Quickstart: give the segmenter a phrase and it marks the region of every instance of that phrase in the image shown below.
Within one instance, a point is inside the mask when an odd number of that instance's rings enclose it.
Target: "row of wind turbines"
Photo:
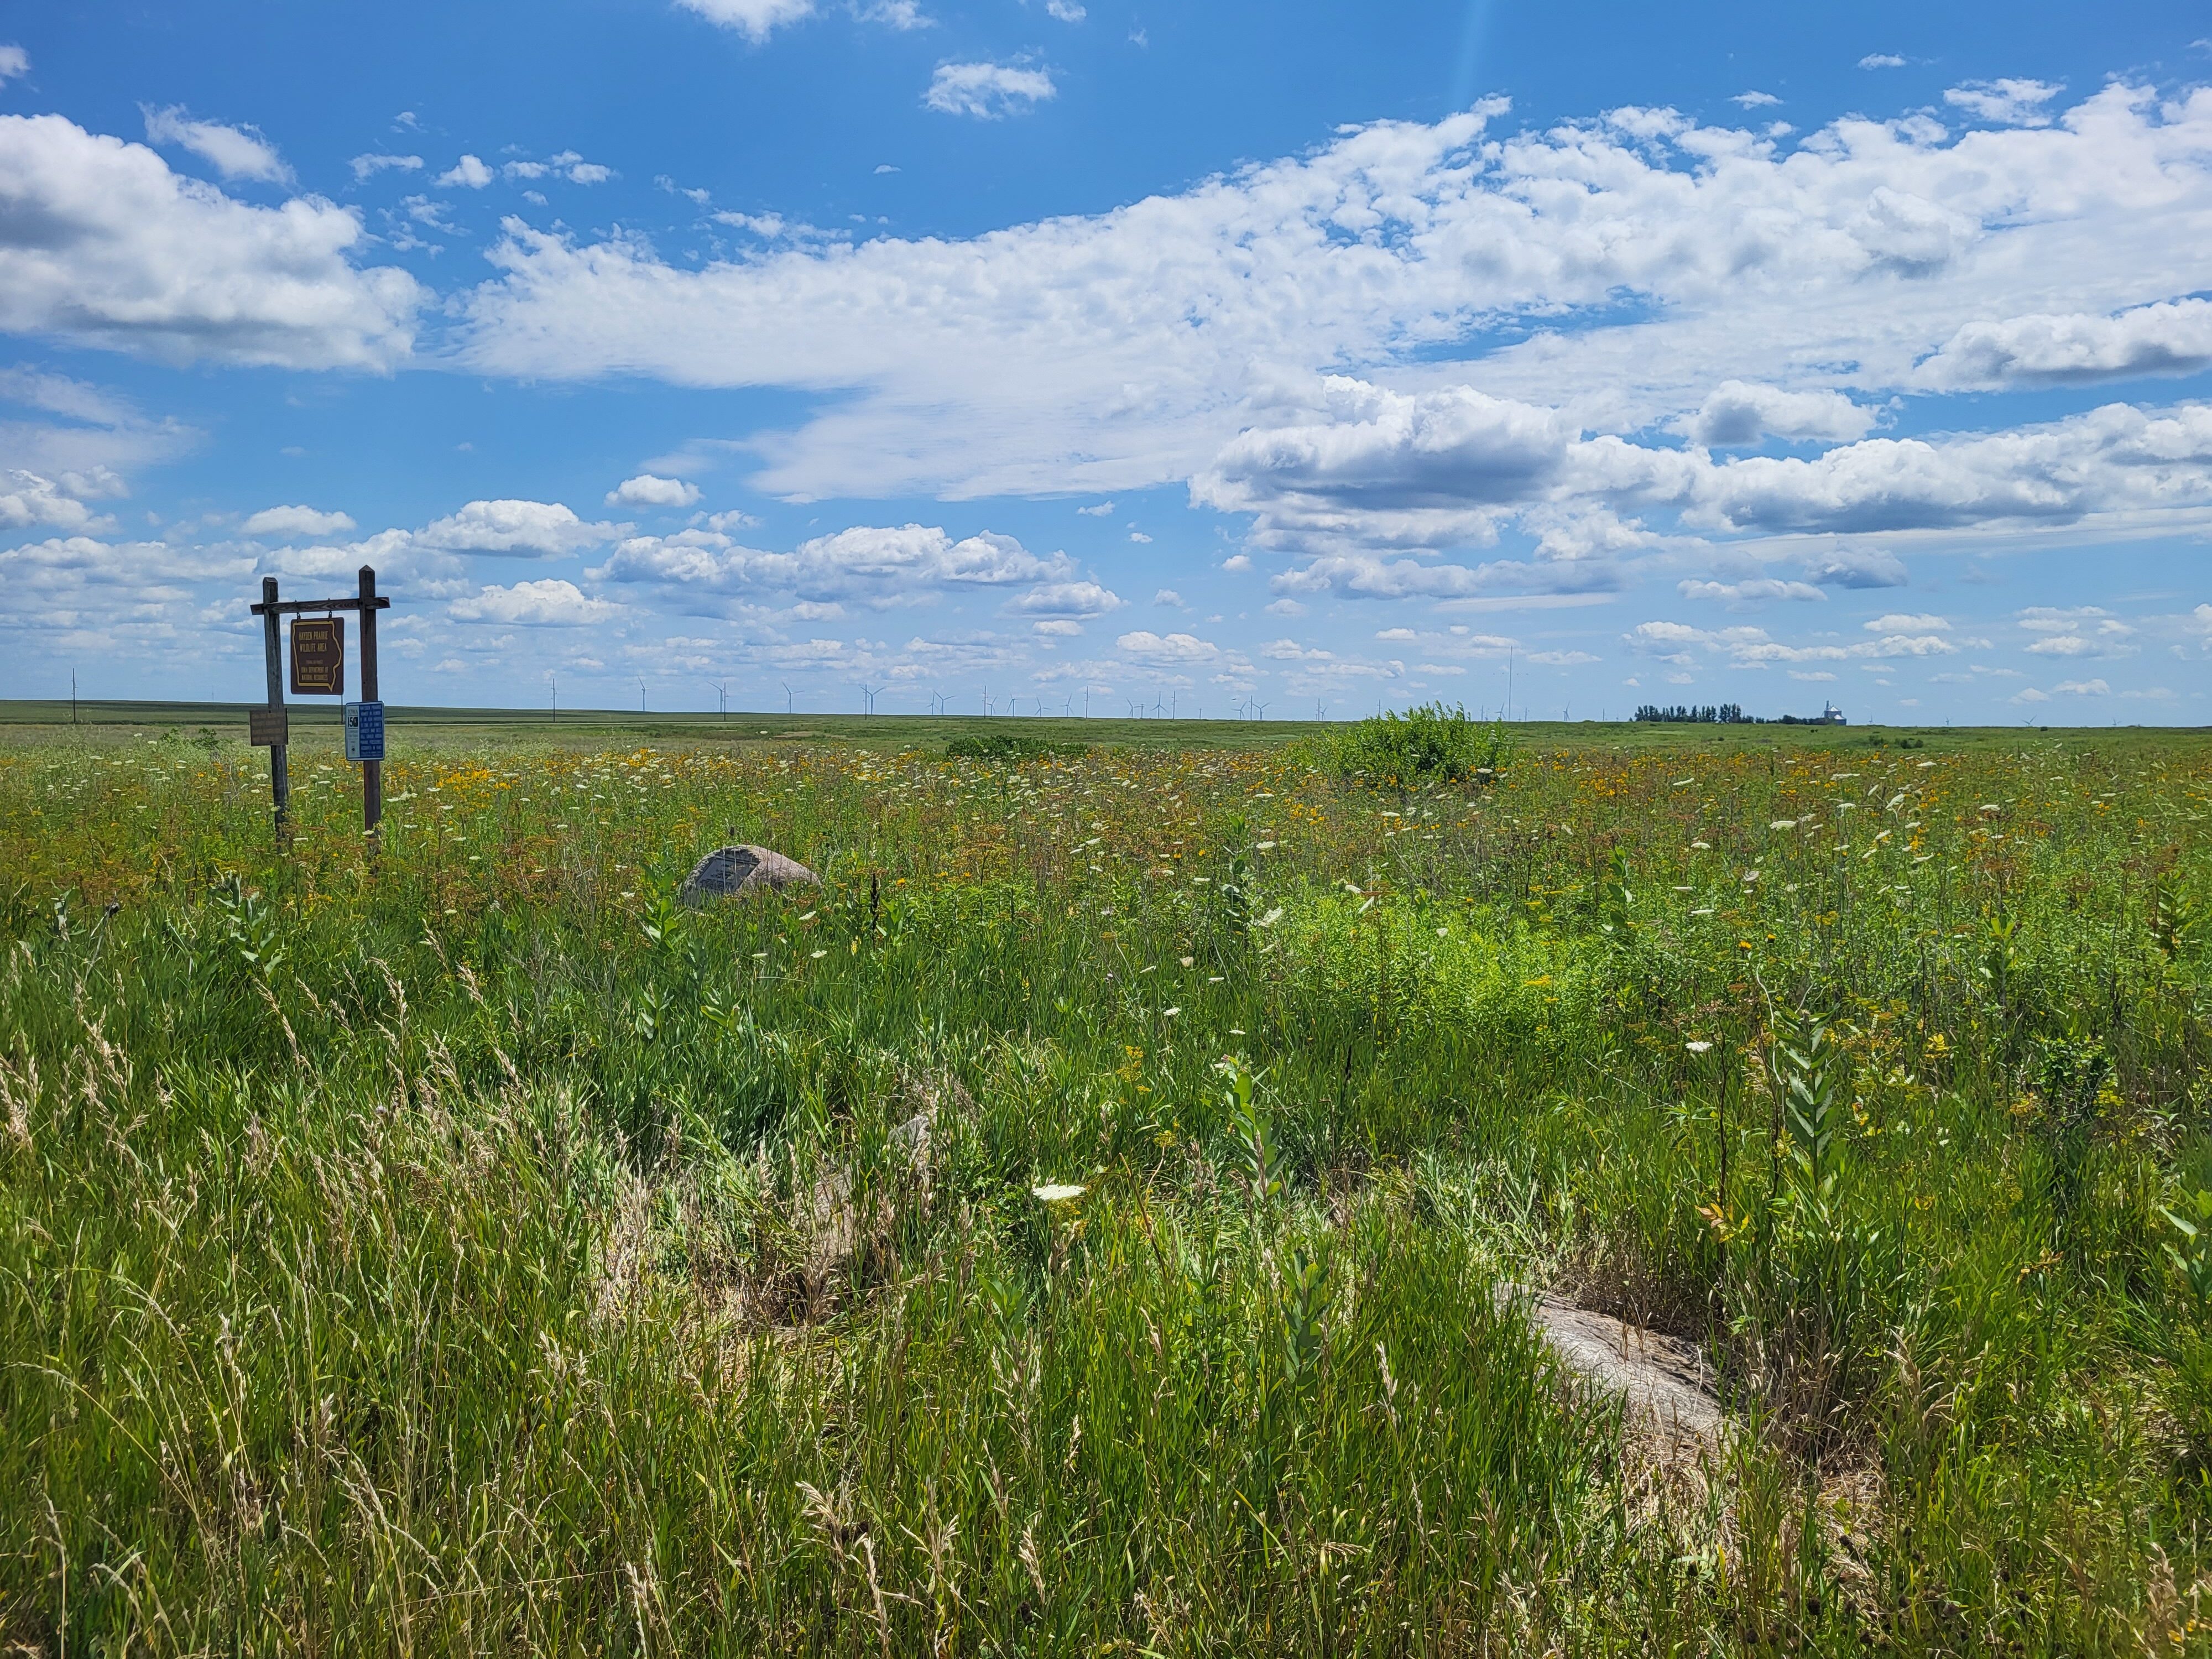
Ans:
[[[1162,690],[1149,707],[1140,698],[1127,702],[1127,718],[1179,718],[1180,693]],[[1233,706],[1238,718],[1264,720],[1271,703],[1249,696]],[[865,717],[873,718],[878,698],[889,687],[856,683]],[[719,717],[728,720],[730,682],[703,678],[702,682],[717,692]],[[933,715],[950,714],[953,694],[934,690],[927,693]],[[640,688],[640,713],[649,713],[649,682],[646,676],[633,676]],[[987,692],[980,694],[984,715],[994,716],[999,713],[999,698]],[[552,714],[557,722],[559,704],[557,674],[549,672]],[[1047,717],[1049,711],[1049,699],[1033,696],[1030,717]],[[786,716],[795,715],[795,692],[787,682],[780,684],[786,696]],[[1006,716],[1018,715],[1022,695],[1008,694],[1005,699]],[[1061,718],[1073,718],[1073,694],[1067,694],[1062,700]],[[1091,691],[1087,687],[1084,691],[1085,719],[1092,718]],[[1315,719],[1325,720],[1329,703],[1319,700],[1315,706]],[[1194,710],[1194,719],[1206,718],[1202,704]]]

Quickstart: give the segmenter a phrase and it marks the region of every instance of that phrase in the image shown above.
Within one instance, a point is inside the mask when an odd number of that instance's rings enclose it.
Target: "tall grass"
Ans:
[[[6,941],[0,999],[0,1626],[21,1644],[190,1650],[1409,1651],[2008,1646],[2060,1653],[2193,1646],[2212,1444],[2212,1370],[2195,1194],[2212,1188],[2205,1121],[2206,749],[2041,743],[1999,756],[1530,752],[1486,778],[1376,788],[1292,754],[1104,752],[1012,762],[846,751],[461,750],[393,764],[382,852],[350,830],[343,765],[301,763],[296,842],[277,856],[244,751],[117,742],[0,752]],[[1743,1431],[1694,1480],[1667,1468],[1531,1334],[1516,1298],[1540,1284],[1701,1343]],[[686,913],[672,888],[701,850],[730,837],[771,843],[823,872],[821,890]]]

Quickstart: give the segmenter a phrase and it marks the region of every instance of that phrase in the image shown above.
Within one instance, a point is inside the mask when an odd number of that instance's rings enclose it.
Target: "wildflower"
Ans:
[[[1685,1043],[1686,1048],[1692,1054],[1701,1054],[1709,1051],[1713,1046],[1710,1041],[1701,1040],[1692,1040]]]
[[[1033,1195],[1045,1204],[1054,1204],[1071,1201],[1082,1196],[1087,1189],[1085,1185],[1075,1183],[1049,1183],[1033,1187]]]

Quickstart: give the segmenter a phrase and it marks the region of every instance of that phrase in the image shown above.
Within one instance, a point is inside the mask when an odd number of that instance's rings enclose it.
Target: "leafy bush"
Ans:
[[[1409,789],[1437,782],[1488,781],[1503,768],[1509,750],[1501,723],[1484,724],[1468,716],[1463,707],[1438,702],[1363,720],[1335,739],[1334,767],[1340,773],[1377,787]]]

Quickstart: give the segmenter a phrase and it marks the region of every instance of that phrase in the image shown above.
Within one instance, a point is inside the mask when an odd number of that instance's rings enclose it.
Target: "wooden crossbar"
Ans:
[[[371,599],[349,598],[306,601],[291,601],[271,604],[255,604],[250,606],[250,613],[255,615],[301,614],[389,608],[392,601],[388,597],[378,596]]]

